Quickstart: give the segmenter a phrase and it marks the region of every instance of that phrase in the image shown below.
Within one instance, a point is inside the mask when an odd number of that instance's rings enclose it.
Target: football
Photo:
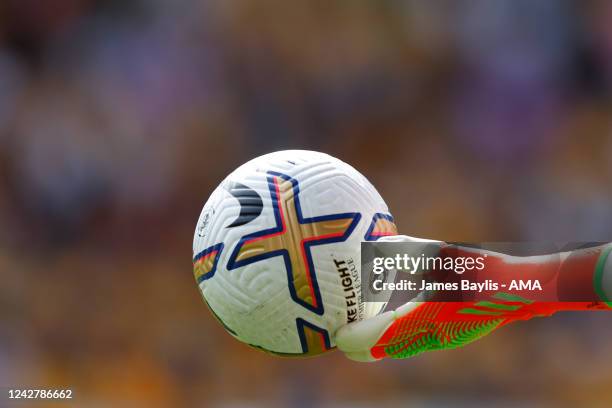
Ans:
[[[267,154],[253,159],[229,174],[213,192],[204,206],[196,226],[193,245],[193,262],[195,279],[205,302],[214,316],[233,337],[251,346],[277,355],[294,356],[313,356],[334,349],[334,333],[342,326],[377,314],[385,304],[361,302],[360,243],[397,233],[393,219],[383,199],[369,181],[351,166],[327,154],[310,151],[290,150]]]

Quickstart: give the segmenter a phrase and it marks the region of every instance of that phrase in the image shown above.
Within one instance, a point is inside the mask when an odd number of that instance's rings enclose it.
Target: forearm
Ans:
[[[612,297],[612,257],[608,256],[612,248],[612,244],[608,244],[572,251],[539,256],[523,257],[514,256],[473,248],[463,247],[455,245],[443,244],[440,250],[440,257],[451,257],[480,258],[485,265],[481,270],[468,272],[460,277],[476,282],[484,282],[488,280],[504,285],[503,292],[522,297],[532,301],[540,302],[583,303],[602,302],[610,304]],[[509,285],[512,281],[518,279],[525,281],[538,281],[542,290],[532,291],[519,290]],[[560,305],[559,309],[573,309],[572,305]],[[493,296],[498,291],[488,291],[483,296]]]

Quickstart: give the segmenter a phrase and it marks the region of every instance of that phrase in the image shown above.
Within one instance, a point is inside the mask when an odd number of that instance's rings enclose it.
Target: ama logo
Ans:
[[[509,286],[509,290],[526,291],[541,291],[542,287],[539,280],[512,280]]]

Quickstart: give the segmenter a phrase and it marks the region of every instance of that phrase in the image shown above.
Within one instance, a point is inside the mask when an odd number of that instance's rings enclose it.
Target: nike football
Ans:
[[[364,303],[361,298],[360,257],[360,243],[397,233],[393,220],[384,201],[369,181],[351,166],[326,154],[309,151],[291,150],[272,153],[253,159],[232,172],[213,192],[203,208],[196,227],[193,246],[194,275],[204,300],[216,318],[232,336],[251,346],[274,354],[290,356],[314,356],[334,349],[334,334],[341,326],[378,314],[384,303]]]

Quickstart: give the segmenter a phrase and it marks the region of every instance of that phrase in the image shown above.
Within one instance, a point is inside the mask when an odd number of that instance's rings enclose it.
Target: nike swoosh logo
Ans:
[[[237,199],[241,207],[239,215],[233,223],[227,226],[227,228],[242,226],[250,222],[259,216],[263,209],[263,203],[261,198],[257,192],[247,186],[237,182],[232,182],[225,188],[231,195]]]

